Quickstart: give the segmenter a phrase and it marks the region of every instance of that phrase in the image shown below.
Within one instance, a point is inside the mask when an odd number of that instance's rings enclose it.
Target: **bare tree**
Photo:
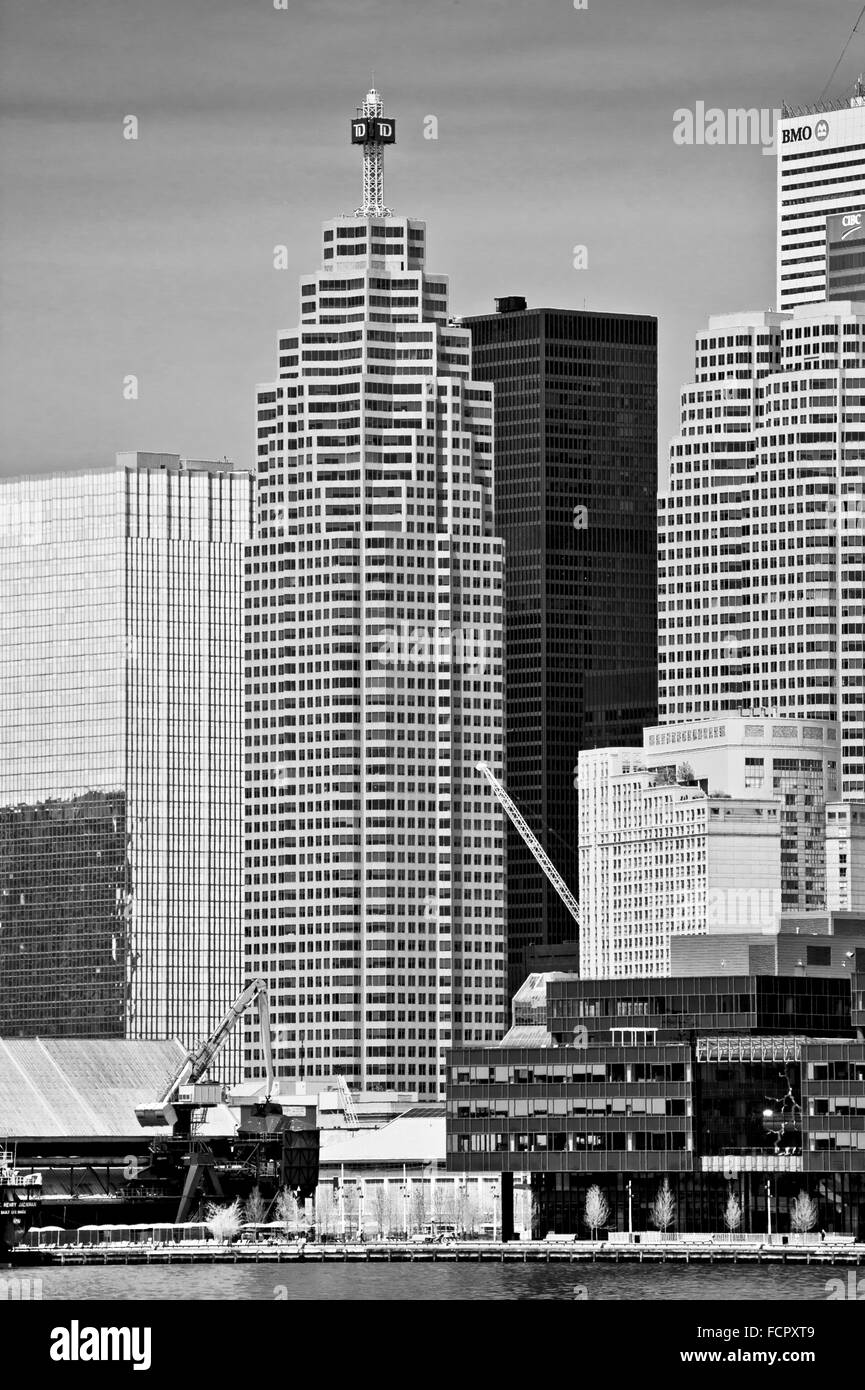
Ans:
[[[813,1229],[817,1222],[818,1216],[818,1209],[817,1204],[806,1191],[801,1190],[791,1205],[790,1212],[791,1225],[794,1232],[805,1233]]]
[[[584,1213],[584,1224],[589,1227],[593,1240],[597,1239],[597,1232],[599,1228],[606,1225],[610,1215],[610,1207],[604,1194],[598,1185],[592,1185],[586,1195]]]
[[[676,1219],[676,1200],[670,1188],[668,1180],[666,1176],[650,1208],[650,1215],[653,1223],[659,1231],[666,1232]]]
[[[242,1222],[241,1206],[239,1199],[235,1199],[230,1205],[220,1206],[214,1203],[209,1203],[205,1212],[205,1225],[216,1241],[222,1244],[230,1243],[239,1232]]]
[[[384,1237],[390,1233],[391,1219],[391,1205],[389,1185],[383,1180],[372,1187],[371,1198],[371,1207],[373,1219],[378,1235]]]
[[[412,1182],[410,1201],[410,1224],[413,1229],[422,1230],[427,1220],[426,1186],[424,1180]]]
[[[333,1190],[331,1183],[320,1183],[316,1191],[315,1206],[316,1223],[319,1235],[326,1236],[330,1234],[333,1226],[334,1210]]]
[[[741,1225],[742,1215],[742,1208],[737,1194],[732,1189],[729,1193],[724,1211],[724,1223],[728,1231],[732,1233],[738,1231]]]
[[[299,1213],[299,1209],[295,1194],[288,1187],[281,1189],[278,1195],[276,1205],[277,1216],[282,1222],[286,1234],[297,1230]]]
[[[250,1224],[260,1224],[264,1222],[267,1214],[267,1204],[257,1184],[246,1199],[243,1209],[244,1221]]]

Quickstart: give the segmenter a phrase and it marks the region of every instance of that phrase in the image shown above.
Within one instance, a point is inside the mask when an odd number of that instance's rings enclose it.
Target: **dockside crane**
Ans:
[[[578,926],[580,925],[580,913],[579,904],[504,787],[487,764],[479,762],[476,767],[488,780],[496,797],[504,809],[511,822],[532,854],[539,866]]]
[[[267,982],[260,976],[243,989],[209,1037],[190,1052],[159,1100],[136,1106],[136,1115],[141,1125],[149,1127],[171,1126],[175,1134],[188,1133],[193,1109],[219,1104],[222,1099],[222,1087],[212,1083],[201,1083],[201,1079],[214,1063],[236,1025],[247,1009],[257,1002],[262,1046],[268,1083],[263,1105],[268,1106],[274,1089],[274,1075]]]
[[[267,981],[257,977],[243,989],[209,1037],[189,1053],[158,1099],[135,1107],[141,1126],[171,1131],[152,1137],[146,1162],[129,1181],[135,1197],[141,1189],[169,1199],[180,1193],[175,1221],[184,1222],[208,1194],[223,1202],[235,1195],[245,1197],[256,1187],[268,1201],[286,1186],[302,1199],[313,1194],[318,1180],[319,1130],[303,1108],[287,1116],[277,1102],[271,1100],[275,1087]],[[234,1133],[194,1134],[192,1120],[196,1110],[234,1101],[221,1084],[203,1080],[245,1012],[257,1004],[266,1074],[265,1098],[239,1099],[240,1118]]]

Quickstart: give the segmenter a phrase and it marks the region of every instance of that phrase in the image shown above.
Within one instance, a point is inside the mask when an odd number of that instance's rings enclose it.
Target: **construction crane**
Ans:
[[[222,1099],[222,1086],[215,1083],[202,1083],[201,1079],[216,1060],[232,1031],[248,1007],[257,1002],[262,1046],[265,1060],[267,1083],[264,1105],[268,1106],[274,1087],[274,1074],[267,983],[264,978],[257,978],[244,988],[209,1037],[189,1054],[159,1100],[135,1107],[140,1125],[150,1127],[171,1126],[176,1134],[190,1131],[192,1109],[219,1104]]]
[[[345,1119],[348,1126],[358,1128],[360,1124],[359,1118],[347,1083],[344,1076],[340,1074],[337,1078],[337,1086],[342,1102]]]
[[[511,822],[525,843],[548,880],[578,926],[580,925],[580,911],[578,903],[508,793],[487,764],[479,763],[475,766],[488,780],[496,797],[503,807]]]

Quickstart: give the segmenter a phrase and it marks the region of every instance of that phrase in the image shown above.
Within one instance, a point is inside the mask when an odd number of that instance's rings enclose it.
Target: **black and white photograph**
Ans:
[[[278,1304],[576,1302],[567,1330],[613,1368],[665,1377],[718,1362],[839,1371],[855,1350],[846,1318],[822,1305],[865,1300],[865,4],[842,0],[0,0],[0,1346],[19,1341],[39,1382],[92,1373],[213,1376],[286,1356],[298,1330]],[[240,1325],[201,1316],[206,1303],[248,1305]],[[491,1336],[499,1356],[519,1333]]]

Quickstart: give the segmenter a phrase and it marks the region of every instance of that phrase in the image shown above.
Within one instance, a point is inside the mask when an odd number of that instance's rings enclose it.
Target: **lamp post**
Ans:
[[[767,1180],[767,1233],[771,1241],[772,1231],[771,1192],[772,1194],[772,1189],[771,1180]]]

